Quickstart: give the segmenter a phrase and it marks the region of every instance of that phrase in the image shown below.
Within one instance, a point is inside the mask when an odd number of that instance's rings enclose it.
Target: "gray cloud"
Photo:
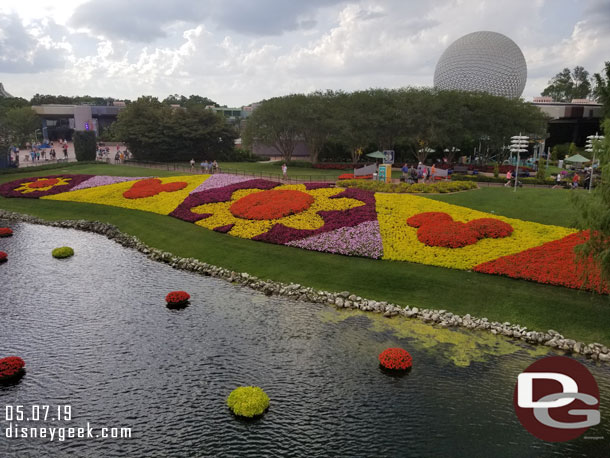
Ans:
[[[344,0],[310,0],[306,2],[288,2],[284,0],[212,0],[205,2],[194,0],[175,0],[171,2],[151,2],[147,0],[110,0],[103,2],[92,0],[76,9],[70,20],[71,26],[89,28],[92,32],[111,38],[137,42],[151,42],[157,39],[166,37],[165,28],[179,22],[194,24],[209,21],[221,28],[242,34],[262,36],[279,35],[287,31],[312,28],[316,23],[312,16],[319,8],[347,2]]]
[[[610,2],[607,0],[596,0],[591,2],[585,12],[585,17],[588,24],[595,27],[604,32],[610,32]]]
[[[48,49],[40,44],[32,34],[28,32],[17,15],[13,14],[0,14],[0,72],[5,73],[37,73],[61,67],[63,66],[64,62],[63,52],[55,48]]]

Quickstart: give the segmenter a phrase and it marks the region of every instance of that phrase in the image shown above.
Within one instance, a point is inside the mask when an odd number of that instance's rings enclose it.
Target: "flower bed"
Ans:
[[[64,247],[55,248],[52,252],[52,256],[55,258],[61,259],[70,257],[74,255],[74,251],[71,247],[64,246]]]
[[[405,350],[401,348],[388,348],[379,354],[378,358],[381,366],[385,369],[392,370],[396,370],[403,371],[412,368],[412,358],[410,354]]]
[[[261,388],[252,386],[247,386],[245,387],[239,387],[231,392],[227,399],[227,404],[234,414],[241,417],[252,418],[262,415],[268,408],[270,403],[270,399],[267,395]]]
[[[2,186],[0,194],[56,200],[102,204],[166,214],[211,230],[242,238],[338,254],[417,263],[510,276],[571,287],[582,282],[569,274],[546,275],[541,250],[556,250],[555,241],[563,246],[581,238],[567,238],[577,230],[506,218],[416,196],[410,193],[433,192],[449,192],[475,188],[477,183],[456,181],[427,184],[390,184],[369,180],[344,180],[337,184],[313,183],[289,185],[267,180],[220,174],[139,179],[124,177],[93,177],[86,175],[60,175],[21,179]],[[521,269],[518,273],[502,263],[502,257],[518,256]],[[607,292],[607,286],[600,280],[584,287],[603,293]],[[563,269],[578,272],[575,258],[568,256]]]
[[[0,251],[0,263],[7,261],[8,256],[6,252],[2,251]]]
[[[355,177],[353,173],[346,173],[341,175],[336,179],[341,180],[346,180],[363,179],[367,179],[369,180],[373,178],[373,175],[364,175],[356,176]]]
[[[16,180],[0,185],[0,195],[6,197],[21,197],[38,198],[63,193],[70,190],[76,186],[94,176],[91,175],[83,175],[68,174],[64,175],[54,175],[43,177],[35,177]]]
[[[23,375],[25,366],[25,362],[22,358],[15,356],[11,356],[0,359],[0,383],[3,383],[13,381]]]
[[[0,227],[0,238],[3,237],[8,237],[13,235],[13,230],[7,227]]]
[[[415,215],[407,220],[408,226],[419,228],[417,234],[419,241],[429,246],[435,246],[451,248],[459,248],[477,243],[480,239],[489,238],[499,238],[511,236],[513,229],[509,224],[499,220],[490,218],[483,218],[470,221],[466,223],[453,221],[452,217],[446,213],[438,212],[427,212]]]
[[[165,299],[168,307],[181,307],[187,305],[190,299],[190,295],[184,291],[172,291],[166,295]]]
[[[342,187],[355,188],[378,192],[391,193],[444,193],[455,192],[473,189],[477,189],[478,187],[475,182],[469,181],[443,181],[431,183],[417,183],[413,184],[401,183],[388,183],[377,181],[345,180],[338,181],[337,185]]]

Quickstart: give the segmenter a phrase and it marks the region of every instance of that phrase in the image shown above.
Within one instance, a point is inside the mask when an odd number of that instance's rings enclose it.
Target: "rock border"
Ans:
[[[206,263],[193,258],[181,258],[170,253],[147,246],[136,237],[122,233],[113,225],[95,221],[82,220],[46,221],[36,217],[0,209],[0,218],[47,226],[76,229],[103,235],[125,247],[134,249],[144,254],[151,260],[165,263],[177,269],[223,279],[261,292],[268,296],[276,295],[302,301],[332,305],[337,308],[356,309],[369,312],[382,313],[384,317],[390,318],[399,315],[408,318],[416,318],[426,323],[435,324],[441,327],[463,327],[468,329],[483,330],[536,345],[543,345],[601,362],[610,362],[610,351],[608,347],[599,343],[586,343],[567,338],[555,330],[541,331],[529,330],[525,327],[507,322],[502,323],[469,315],[459,316],[445,310],[427,309],[407,306],[403,308],[395,304],[360,297],[347,291],[337,293],[319,290],[293,283],[288,284],[269,280],[263,280],[244,272],[240,273]]]

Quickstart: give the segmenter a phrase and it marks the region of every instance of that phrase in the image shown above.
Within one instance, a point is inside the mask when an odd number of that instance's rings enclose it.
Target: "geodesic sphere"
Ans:
[[[442,54],[436,66],[434,77],[434,85],[437,89],[445,90],[481,91],[494,95],[512,98],[520,98],[525,86],[527,77],[527,67],[525,59],[519,47],[509,38],[499,33],[487,31],[478,31],[464,36],[453,42]]]

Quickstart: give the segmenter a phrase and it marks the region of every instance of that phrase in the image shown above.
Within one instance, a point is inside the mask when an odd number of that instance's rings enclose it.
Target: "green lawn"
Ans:
[[[0,208],[35,215],[49,220],[72,219],[78,218],[102,221],[114,224],[122,231],[137,236],[147,244],[186,257],[193,257],[212,264],[250,273],[263,278],[286,282],[295,282],[331,291],[347,290],[362,296],[404,305],[445,309],[462,315],[468,313],[502,322],[508,321],[524,325],[531,329],[544,330],[552,328],[568,336],[588,342],[597,341],[610,345],[610,301],[608,297],[557,287],[475,273],[402,262],[382,261],[327,254],[245,240],[217,233],[167,216],[100,205],[29,199],[0,199]],[[558,209],[566,202],[560,190],[528,189],[519,204],[525,208],[528,194],[531,208],[528,216],[511,214],[510,204],[496,207],[496,213],[525,218],[538,213],[539,218],[557,224],[558,214],[550,209],[553,195],[546,192],[557,191]],[[499,196],[509,199],[501,194],[505,189],[486,188],[477,191],[452,195],[433,196],[441,200],[474,207],[489,205]],[[70,173],[89,173],[106,174],[112,171],[122,174],[139,175],[130,167],[106,166],[84,166],[83,169],[70,167]],[[4,182],[17,177],[9,175],[0,178]]]
[[[447,194],[431,195],[427,194],[421,196],[453,204],[463,206],[508,217],[548,224],[570,227],[575,225],[577,214],[570,201],[570,196],[573,191],[562,189],[540,188],[520,188],[515,192],[511,188],[499,187],[482,187],[478,190]],[[575,192],[586,192],[582,189]]]

